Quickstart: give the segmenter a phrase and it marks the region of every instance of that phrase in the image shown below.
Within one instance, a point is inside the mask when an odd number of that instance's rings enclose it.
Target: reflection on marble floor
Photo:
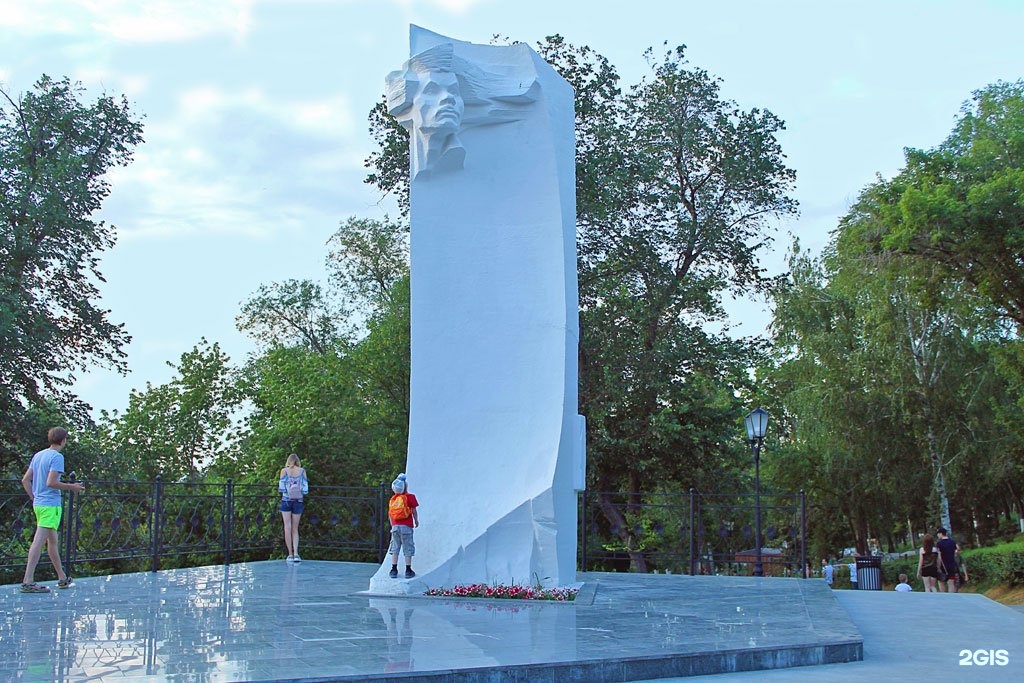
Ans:
[[[267,562],[79,579],[71,590],[38,595],[21,594],[15,584],[0,589],[0,679],[21,681],[134,679],[218,681],[372,675],[581,660],[758,647],[859,637],[829,594],[801,580],[594,574],[581,577],[598,585],[591,605],[457,600],[418,597],[380,598],[363,595],[375,565],[305,561],[301,565]]]

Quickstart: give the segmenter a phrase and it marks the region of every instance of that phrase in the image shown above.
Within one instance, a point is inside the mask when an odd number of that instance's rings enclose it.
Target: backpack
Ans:
[[[406,494],[396,494],[391,499],[389,503],[389,516],[392,522],[395,522],[407,519],[411,517],[412,511],[408,503]]]
[[[287,493],[289,500],[302,500],[303,498],[301,482],[301,475],[298,477],[293,477],[288,475]]]

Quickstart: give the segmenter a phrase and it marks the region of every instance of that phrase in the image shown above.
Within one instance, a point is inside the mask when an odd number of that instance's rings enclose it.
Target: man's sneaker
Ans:
[[[409,567],[407,567],[405,571],[405,578],[408,579],[414,578],[416,575],[414,571]]]
[[[49,593],[50,589],[46,587],[33,582],[28,584],[22,583],[21,586],[21,592],[26,593]]]
[[[301,559],[299,555],[297,554],[296,553],[293,557],[293,562],[297,563],[301,562]]]
[[[398,569],[393,567],[389,572],[389,577],[394,579],[398,577]]]
[[[63,589],[67,589],[73,586],[74,582],[73,578],[68,575],[65,579],[58,581],[57,588]]]

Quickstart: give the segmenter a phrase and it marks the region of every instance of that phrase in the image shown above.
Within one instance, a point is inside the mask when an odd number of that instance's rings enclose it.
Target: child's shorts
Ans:
[[[57,530],[59,527],[62,516],[62,506],[34,506],[33,510],[35,514],[37,522],[37,526],[44,528]]]
[[[391,541],[388,552],[390,554],[398,554],[400,549],[406,557],[412,557],[415,553],[415,547],[413,537],[413,528],[405,525],[394,525],[391,531]]]

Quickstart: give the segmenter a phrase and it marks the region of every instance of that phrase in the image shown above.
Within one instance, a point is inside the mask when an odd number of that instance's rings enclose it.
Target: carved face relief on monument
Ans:
[[[424,133],[433,134],[452,134],[457,133],[461,124],[465,106],[457,76],[450,72],[431,72],[419,81],[419,87],[413,98],[412,121],[415,128]]]
[[[471,62],[456,55],[453,44],[441,44],[413,56],[401,70],[390,73],[386,80],[388,110],[410,133],[412,179],[425,178],[435,173],[462,169],[466,153],[458,134],[467,127],[518,120],[524,117],[526,107],[536,100],[537,81],[533,74],[525,78],[516,76],[515,71],[521,70],[520,65],[509,65],[506,73],[497,73],[493,64],[486,70]]]

